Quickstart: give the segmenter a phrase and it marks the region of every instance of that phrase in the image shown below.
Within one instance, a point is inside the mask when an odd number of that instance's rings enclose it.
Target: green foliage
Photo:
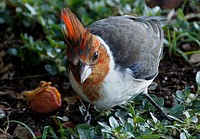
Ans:
[[[185,139],[195,139],[200,137],[200,126],[199,122],[200,118],[200,100],[199,93],[193,94],[187,86],[183,91],[178,90],[174,96],[175,106],[168,110],[170,115],[170,117],[176,120],[172,123],[166,120],[158,120],[153,113],[149,112],[149,108],[144,105],[149,105],[148,103],[144,103],[145,99],[137,98],[140,100],[134,100],[133,104],[126,105],[120,108],[116,108],[114,112],[110,113],[109,115],[105,115],[104,121],[97,121],[97,125],[92,126],[88,124],[80,124],[73,128],[63,128],[59,118],[55,118],[60,128],[57,134],[60,134],[59,138],[68,138],[75,139],[73,138],[88,139],[98,139],[102,138],[109,139],[127,139],[131,138],[142,139],[161,139],[159,138],[168,139],[178,138]],[[44,139],[48,136],[56,139],[58,137],[51,127],[45,127],[42,134],[41,138]],[[196,78],[197,85],[199,83],[199,71]],[[135,101],[140,103],[140,105],[136,105]],[[141,103],[143,103],[143,107],[140,107]],[[154,97],[155,101],[159,98]]]
[[[168,29],[167,27],[166,30],[167,35],[166,46],[168,47],[168,51],[171,56],[173,55],[171,54],[180,54],[187,62],[188,60],[188,55],[190,55],[196,53],[200,53],[200,50],[190,51],[185,52],[182,50],[181,50],[180,46],[185,43],[193,43],[200,47],[200,35],[199,37],[200,31],[200,21],[190,21],[190,23],[184,14],[183,9],[178,9],[177,14],[177,19],[173,25],[169,25]]]
[[[13,0],[4,0],[0,2],[0,23],[8,25],[11,32],[17,32],[16,36],[19,36],[21,41],[21,45],[17,47],[12,47],[7,50],[7,53],[12,56],[18,56],[23,61],[24,66],[28,65],[32,65],[42,63],[47,72],[53,75],[63,73],[65,73],[65,52],[66,46],[64,42],[64,38],[61,29],[60,10],[65,7],[70,7],[77,15],[84,25],[86,26],[99,19],[114,15],[118,15],[131,14],[137,16],[145,15],[148,16],[160,15],[164,13],[159,7],[152,8],[146,7],[145,1],[133,0],[90,0],[92,1],[84,0],[71,0],[61,1],[57,0],[45,1],[23,0],[11,1]],[[165,42],[169,53],[172,57],[172,54],[180,54],[188,61],[188,55],[196,53],[200,53],[200,50],[188,51],[186,52],[180,49],[180,46],[184,43],[188,42],[193,43],[200,46],[199,37],[200,26],[199,21],[189,21],[183,12],[184,7],[188,1],[183,4],[183,8],[177,10],[177,19],[174,24],[170,26],[165,28],[167,37],[167,39]],[[194,1],[190,3],[193,6],[198,3],[198,1]]]
[[[166,120],[161,121],[156,118],[153,113],[150,112],[150,116],[146,111],[148,111],[148,107],[143,106],[147,109],[140,110],[139,106],[128,105],[120,108],[116,108],[116,111],[106,116],[109,120],[101,121],[97,121],[98,123],[97,125],[93,126],[86,124],[81,124],[77,125],[74,129],[70,128],[64,129],[64,134],[59,138],[72,138],[91,139],[95,138],[96,139],[100,138],[111,139],[109,138],[118,139],[126,139],[130,138],[143,139],[150,139],[154,138],[157,139],[161,138],[166,139],[171,139],[175,138],[188,139],[186,138],[195,139],[200,136],[199,132],[200,128],[199,118],[200,108],[200,99],[199,94],[194,95],[190,92],[189,88],[186,88],[182,91],[177,91],[176,93],[175,100],[176,104],[173,108],[169,109],[170,116],[176,120],[172,123]],[[46,129],[45,127],[43,134],[47,133]],[[60,127],[62,126],[60,121],[59,123]],[[145,100],[140,99],[144,102]],[[190,101],[187,100],[190,99]],[[60,130],[61,133],[61,127]]]
[[[54,75],[60,73],[65,73],[65,57],[64,59],[66,46],[64,43],[64,39],[63,35],[61,31],[59,13],[62,8],[66,5],[66,1],[59,1],[55,0],[49,1],[41,1],[27,0],[29,1],[24,0],[12,1],[8,0],[8,1],[3,0],[0,5],[1,5],[1,11],[3,16],[1,18],[2,22],[8,25],[14,31],[18,33],[22,42],[21,46],[16,47],[12,47],[7,50],[7,53],[12,56],[19,56],[24,64],[24,66],[29,65],[35,65],[40,63],[44,63],[44,67],[50,74]],[[15,18],[8,18],[13,17]]]

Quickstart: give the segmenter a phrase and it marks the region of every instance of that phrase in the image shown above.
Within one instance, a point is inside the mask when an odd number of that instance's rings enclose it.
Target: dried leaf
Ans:
[[[75,105],[75,103],[76,103],[78,99],[77,100],[77,96],[74,96],[70,97],[64,97],[64,100],[70,105]]]
[[[62,123],[62,126],[66,128],[74,128],[75,126],[75,125],[72,121],[69,121]]]
[[[22,139],[28,139],[32,138],[32,137],[31,133],[27,130],[28,129],[20,125],[18,125],[15,129],[14,133],[13,134],[14,137]]]
[[[3,134],[0,134],[0,139],[7,139],[8,138],[7,135]]]

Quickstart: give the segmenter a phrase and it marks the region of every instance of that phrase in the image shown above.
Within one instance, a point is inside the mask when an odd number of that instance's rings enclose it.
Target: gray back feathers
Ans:
[[[88,27],[92,34],[100,36],[107,44],[110,48],[113,54],[116,66],[120,66],[122,70],[127,68],[131,69],[134,77],[138,79],[154,79],[158,72],[158,68],[160,60],[162,54],[163,36],[163,32],[161,26],[163,26],[164,22],[163,18],[159,17],[138,17],[138,18],[131,16],[117,16],[115,17],[111,17],[97,21]]]

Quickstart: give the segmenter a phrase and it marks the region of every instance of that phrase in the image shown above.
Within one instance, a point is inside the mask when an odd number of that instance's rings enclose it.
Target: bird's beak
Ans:
[[[87,79],[90,74],[91,76],[92,71],[91,67],[87,65],[81,64],[80,67],[81,65],[80,70],[80,78],[81,84]]]

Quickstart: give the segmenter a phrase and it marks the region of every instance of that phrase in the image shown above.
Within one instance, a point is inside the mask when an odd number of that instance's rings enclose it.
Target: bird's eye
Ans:
[[[98,56],[98,51],[95,51],[92,57],[92,61],[93,61],[97,60]]]

